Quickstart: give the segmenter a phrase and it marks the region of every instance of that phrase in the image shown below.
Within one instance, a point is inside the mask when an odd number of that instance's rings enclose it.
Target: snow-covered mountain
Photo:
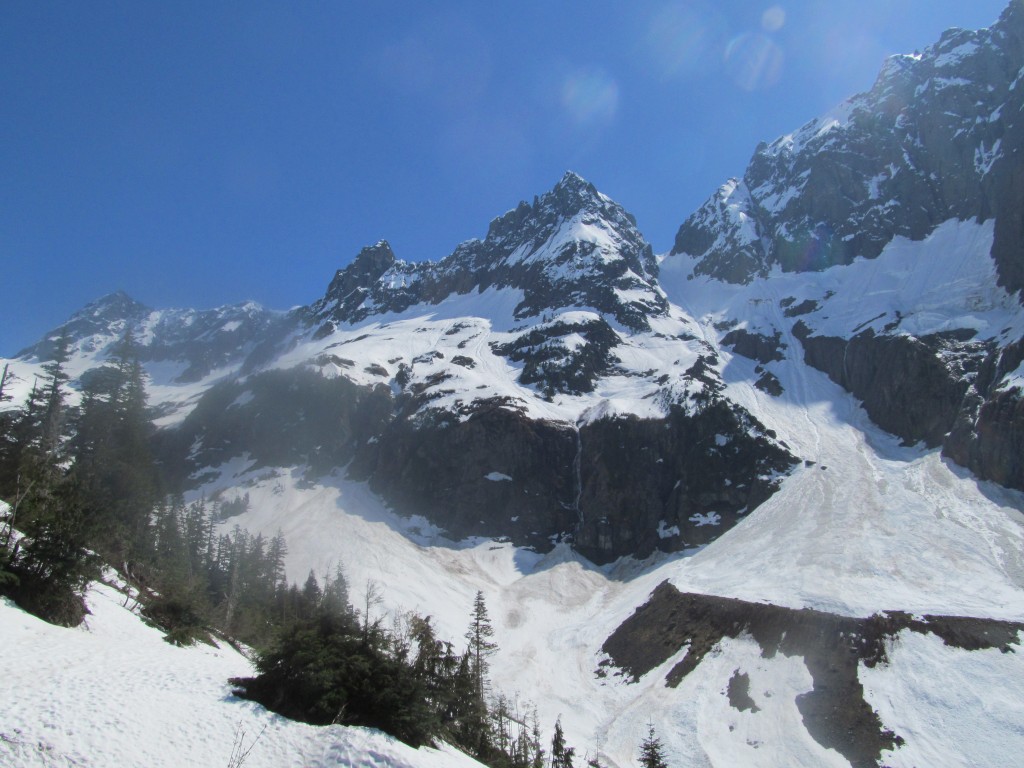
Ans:
[[[692,310],[718,313],[718,322],[735,328],[736,350],[754,348],[764,364],[785,335],[796,333],[806,360],[856,396],[876,423],[907,441],[942,446],[945,455],[979,475],[1018,489],[1024,488],[1024,413],[1020,393],[1024,349],[1020,319],[1024,249],[1021,245],[1021,113],[1024,96],[1019,77],[1024,61],[1024,7],[1014,1],[990,30],[950,30],[921,54],[890,57],[873,87],[791,134],[758,147],[742,179],[730,180],[684,223],[663,266],[670,297]],[[704,280],[746,287],[734,293],[734,307],[710,306],[698,287]]]
[[[672,251],[657,259],[628,212],[571,172],[549,191],[493,220],[484,239],[466,241],[440,261],[401,262],[384,240],[363,250],[308,307],[275,313],[250,304],[213,310],[148,310],[120,293],[102,299],[68,320],[74,377],[99,364],[130,329],[141,351],[160,428],[154,447],[170,478],[195,495],[250,498],[249,510],[226,523],[286,536],[293,579],[343,563],[355,584],[380,582],[391,606],[432,614],[442,635],[461,638],[472,596],[483,590],[496,622],[496,687],[536,702],[544,723],[561,716],[571,742],[613,767],[631,764],[648,719],[656,722],[675,766],[1006,765],[1024,748],[1020,630],[1024,621],[1024,124],[1024,7],[1016,0],[989,30],[951,30],[924,53],[890,58],[873,87],[786,137],[758,147],[743,178],[730,180],[681,226]],[[59,330],[9,361],[23,397]]]

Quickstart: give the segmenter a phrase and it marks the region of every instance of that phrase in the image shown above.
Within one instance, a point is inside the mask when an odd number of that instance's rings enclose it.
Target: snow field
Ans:
[[[0,605],[0,668],[4,670],[3,694],[0,698],[0,765],[27,768],[61,766],[145,766],[152,768],[190,766],[228,766],[235,738],[251,751],[245,763],[248,768],[443,768],[480,765],[450,748],[415,750],[376,730],[335,726],[317,728],[272,715],[258,705],[231,697],[227,678],[251,674],[250,662],[228,646],[180,648],[165,643],[161,634],[123,606],[124,597],[111,587],[96,584],[87,595],[91,614],[81,628],[58,628],[29,616],[5,599]]]
[[[1008,654],[995,649],[970,652],[946,647],[938,637],[903,631],[889,647],[889,665],[874,668],[860,667],[859,677],[865,688],[866,700],[877,710],[886,726],[905,738],[905,745],[883,755],[884,764],[895,768],[913,768],[917,766],[945,766],[949,768],[998,768],[1016,763],[1024,751],[1024,701],[1020,694],[1024,673],[1024,656],[1018,647]]]

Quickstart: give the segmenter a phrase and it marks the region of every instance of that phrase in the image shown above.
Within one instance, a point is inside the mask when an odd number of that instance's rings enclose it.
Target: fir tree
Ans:
[[[471,687],[463,718],[464,746],[468,747],[478,759],[486,760],[492,749],[489,718],[486,698],[488,685],[487,673],[489,666],[488,659],[497,651],[497,646],[491,639],[494,634],[482,592],[478,591],[475,597],[470,624],[465,635],[468,644],[465,656],[466,664],[460,667],[459,675],[468,674]]]
[[[648,733],[641,745],[640,750],[640,765],[644,768],[669,768],[664,757],[664,749],[660,740],[656,735],[653,723],[649,723]]]
[[[575,755],[575,748],[567,746],[559,717],[556,721],[552,742],[551,757],[551,768],[573,768],[573,759]]]
[[[15,518],[7,522],[10,527],[17,526],[25,536],[18,544],[3,553],[6,591],[23,607],[49,621],[67,625],[76,625],[85,614],[81,593],[95,569],[93,560],[82,546],[84,527],[80,484],[64,470],[66,441],[64,432],[67,410],[64,386],[69,379],[63,367],[69,357],[68,335],[61,333],[54,360],[44,366],[45,376],[41,386],[34,386],[26,407],[18,418],[15,446],[17,469],[15,476]],[[11,537],[5,534],[8,545]]]
[[[540,724],[538,714],[535,708],[532,713],[531,736],[531,744],[533,752],[532,759],[529,764],[529,768],[544,768],[546,755],[541,742],[541,735]]]
[[[83,501],[89,521],[89,544],[130,573],[127,563],[133,559],[146,559],[145,549],[153,541],[149,531],[150,515],[159,498],[157,474],[149,449],[149,438],[153,430],[146,404],[145,380],[132,335],[128,332],[115,348],[111,364],[90,371],[81,379],[82,401],[75,424],[75,435],[70,445],[70,457],[83,494]]]
[[[476,698],[480,702],[484,702],[486,698],[486,684],[489,665],[488,659],[497,651],[497,646],[491,639],[495,633],[490,621],[482,591],[478,591],[475,596],[471,622],[465,636],[469,644],[469,652],[471,656]]]

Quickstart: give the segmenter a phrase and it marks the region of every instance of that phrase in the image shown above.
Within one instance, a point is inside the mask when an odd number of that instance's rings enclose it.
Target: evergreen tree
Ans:
[[[541,734],[539,717],[536,708],[532,713],[531,736],[532,758],[529,764],[529,768],[544,768],[546,755],[541,742]]]
[[[457,683],[461,687],[468,685],[469,689],[461,693],[468,696],[461,719],[461,729],[464,734],[462,744],[471,750],[477,759],[486,760],[493,750],[487,701],[489,657],[496,652],[497,646],[491,639],[494,634],[482,592],[478,591],[475,596],[470,624],[465,635],[468,645],[464,660],[466,664],[460,664]]]
[[[112,363],[90,371],[81,379],[82,401],[75,424],[75,435],[71,443],[72,470],[78,477],[89,522],[89,543],[113,562],[127,566],[129,560],[145,560],[152,537],[148,529],[151,513],[160,497],[156,470],[149,449],[149,438],[153,430],[146,404],[145,379],[134,341],[129,331],[114,349]]]
[[[9,370],[9,364],[5,363],[2,372],[0,375],[0,405],[5,402],[9,402],[12,398],[9,390],[9,386],[14,377],[13,374]]]
[[[664,757],[664,749],[660,740],[656,735],[653,723],[649,723],[648,733],[641,745],[640,750],[640,765],[644,768],[669,768]]]
[[[64,426],[67,417],[66,398],[64,388],[69,379],[64,367],[70,358],[70,340],[65,329],[55,342],[53,359],[43,366],[46,383],[43,394],[44,406],[42,417],[41,442],[40,447],[43,453],[51,460],[56,461],[63,442]]]
[[[465,636],[468,642],[476,691],[476,698],[481,703],[486,701],[487,673],[489,666],[488,659],[497,651],[497,646],[491,639],[495,633],[490,622],[482,591],[478,591],[475,596],[471,622]]]
[[[566,745],[563,729],[559,717],[556,721],[551,748],[551,768],[573,768],[573,760],[575,753],[575,749]]]
[[[14,426],[17,416],[17,410],[0,410],[0,494],[4,493],[10,486],[10,480],[14,475],[12,468],[16,466],[14,436]],[[5,363],[0,379],[0,407],[11,400],[10,385],[13,375],[9,371],[9,367]]]
[[[95,564],[82,545],[84,528],[80,485],[64,471],[65,453],[66,398],[64,387],[68,379],[64,366],[69,357],[67,335],[62,333],[57,342],[54,360],[45,365],[43,383],[34,387],[26,407],[17,419],[14,449],[17,465],[14,481],[15,513],[8,526],[17,526],[25,536],[19,543],[9,548],[10,535],[5,533],[4,572],[5,591],[26,609],[52,622],[68,625],[78,624],[85,613],[81,593],[94,572]]]

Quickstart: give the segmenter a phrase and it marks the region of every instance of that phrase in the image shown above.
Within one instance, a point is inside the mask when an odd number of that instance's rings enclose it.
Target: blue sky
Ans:
[[[976,28],[992,23],[1007,4],[1002,0],[862,0],[734,2],[433,2],[46,2],[0,3],[0,272],[5,290],[0,309],[0,355],[11,355],[91,300],[120,288],[148,305],[209,307],[251,299],[281,309],[319,298],[333,274],[367,244],[388,238],[400,259],[440,259],[464,239],[484,236],[489,220],[554,185],[566,169],[574,169],[631,211],[656,252],[668,251],[679,224],[728,177],[741,174],[757,143],[791,131],[850,95],[870,87],[885,55],[925,48],[949,26]]]

